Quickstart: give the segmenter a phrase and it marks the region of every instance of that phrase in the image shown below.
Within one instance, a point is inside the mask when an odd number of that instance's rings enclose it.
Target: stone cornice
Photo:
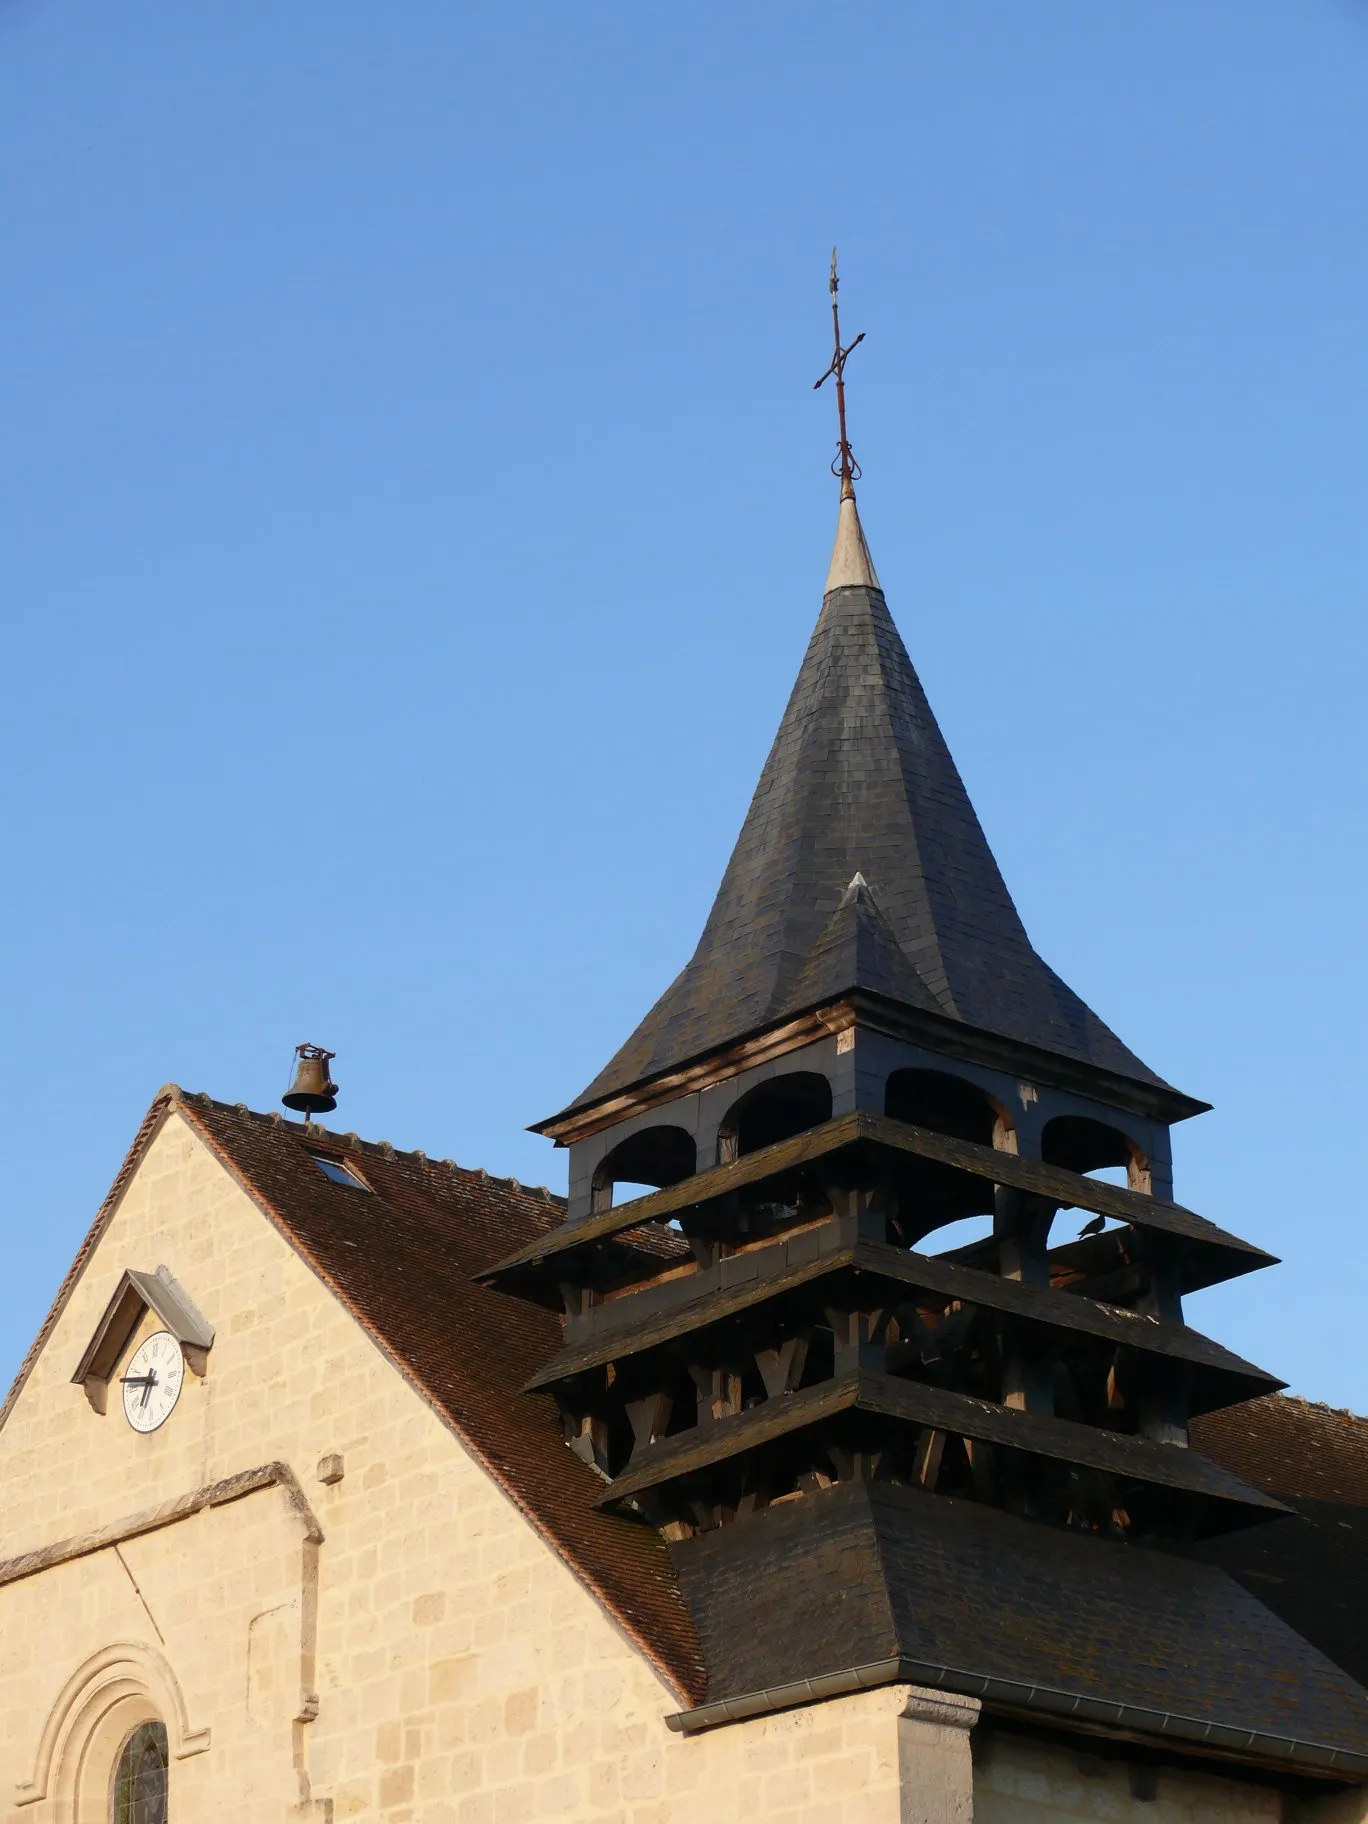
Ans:
[[[126,1541],[176,1523],[208,1509],[222,1506],[265,1488],[280,1487],[300,1521],[306,1538],[315,1544],[323,1542],[323,1531],[292,1470],[283,1462],[273,1462],[241,1472],[83,1534],[51,1544],[0,1562],[0,1587],[37,1574],[55,1566],[120,1545]]]

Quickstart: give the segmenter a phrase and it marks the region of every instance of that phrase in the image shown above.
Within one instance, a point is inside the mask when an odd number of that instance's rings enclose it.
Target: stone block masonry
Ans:
[[[328,1290],[174,1107],[153,1137],[0,1432],[0,1817],[8,1824],[105,1824],[111,1767],[131,1727],[154,1714],[168,1726],[173,1824],[296,1819],[424,1824],[708,1824],[969,1824],[1024,1824],[1049,1817],[1168,1818],[1129,1798],[1123,1774],[1089,1783],[1035,1749],[970,1765],[975,1704],[895,1685],[684,1737],[664,1722],[681,1701],[493,1479]],[[121,1273],[166,1263],[217,1331],[205,1376],[188,1375],[176,1411],[157,1433],[134,1434],[115,1402],[100,1416],[69,1378]],[[1276,1817],[1265,1792],[1212,1781],[1228,1798],[1180,1815],[1195,1824]]]

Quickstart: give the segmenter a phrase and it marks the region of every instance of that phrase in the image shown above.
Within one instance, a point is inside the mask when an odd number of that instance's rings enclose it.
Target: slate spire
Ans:
[[[783,719],[696,951],[690,962],[575,1106],[612,1094],[847,992],[859,989],[1146,1083],[1161,1082],[1038,956],[1027,936],[878,584],[848,476],[843,476],[836,538],[823,606]]]

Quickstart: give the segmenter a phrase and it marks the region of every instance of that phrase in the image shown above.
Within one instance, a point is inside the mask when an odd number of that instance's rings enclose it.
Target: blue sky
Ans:
[[[164,1081],[274,1107],[299,1038],[336,1048],[340,1126],[561,1188],[565,1159],[523,1129],[580,1090],[689,955],[816,616],[835,513],[824,269],[839,240],[848,326],[868,333],[849,374],[864,521],[889,599],[1037,947],[1151,1065],[1216,1109],[1177,1132],[1178,1196],[1287,1263],[1191,1301],[1189,1318],[1316,1398],[1368,1410],[1362,1315],[1364,1131],[1364,634],[1368,576],[1368,4],[1363,0],[1154,0],[689,6],[224,1],[0,0],[0,571],[7,665],[0,759],[9,865],[1,909],[6,1264],[0,1378],[16,1366],[155,1089]]]

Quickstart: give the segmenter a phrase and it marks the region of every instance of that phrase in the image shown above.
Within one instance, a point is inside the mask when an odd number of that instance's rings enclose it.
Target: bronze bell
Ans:
[[[331,1079],[327,1066],[336,1054],[321,1047],[307,1043],[296,1046],[297,1063],[293,1082],[282,1098],[283,1106],[310,1116],[331,1111],[336,1107],[337,1086]]]

